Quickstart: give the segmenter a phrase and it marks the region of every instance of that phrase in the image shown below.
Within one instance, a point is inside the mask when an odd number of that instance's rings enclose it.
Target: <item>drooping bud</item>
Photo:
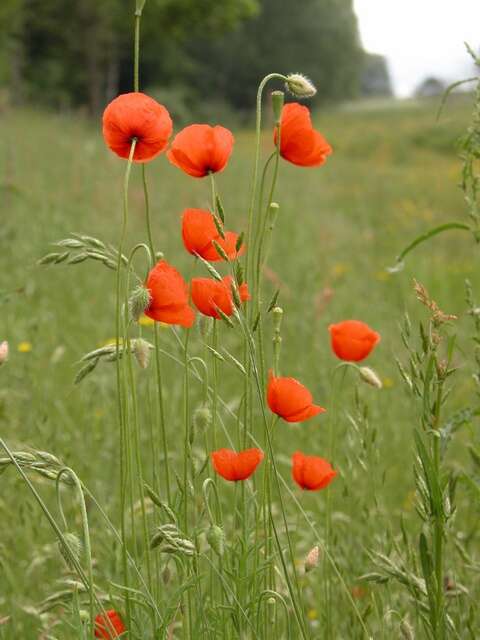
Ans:
[[[150,359],[150,353],[151,345],[146,341],[140,338],[133,340],[133,352],[136,359],[138,363],[142,369],[146,369],[148,367]]]
[[[380,390],[383,386],[382,382],[376,373],[371,368],[367,367],[360,367],[359,370],[360,376],[364,382]]]
[[[130,297],[128,303],[130,316],[133,321],[137,322],[141,316],[143,316],[144,312],[148,307],[150,303],[151,296],[149,291],[143,285],[139,285],[139,286],[135,288]]]
[[[310,572],[318,566],[319,560],[320,550],[318,544],[309,551],[305,559],[304,567],[306,573]]]
[[[219,557],[223,556],[225,548],[225,535],[223,530],[217,525],[212,525],[209,530],[207,534],[207,540],[210,546],[213,550]]]
[[[210,410],[206,405],[202,405],[195,410],[193,418],[194,425],[196,429],[200,432],[205,431],[209,426],[212,420],[212,414]]]
[[[6,362],[7,362],[9,354],[9,345],[7,341],[2,341],[0,344],[0,366]]]
[[[72,556],[78,562],[82,553],[82,542],[76,534],[69,532],[64,533],[65,544],[61,541],[58,542],[60,552],[69,568],[73,570],[74,566],[72,560]],[[69,549],[67,551],[66,545]]]
[[[272,99],[272,106],[276,125],[281,121],[281,115],[284,103],[284,95],[283,91],[273,91],[271,95]]]
[[[298,73],[288,74],[285,85],[287,89],[291,93],[296,97],[301,98],[307,98],[312,97],[316,94],[317,90],[313,84],[307,77],[302,74]]]

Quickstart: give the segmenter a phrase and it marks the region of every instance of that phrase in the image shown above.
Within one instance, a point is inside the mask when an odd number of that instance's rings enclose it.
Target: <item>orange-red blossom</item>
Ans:
[[[326,411],[323,407],[313,404],[313,400],[312,395],[308,389],[297,380],[291,377],[276,377],[270,370],[267,391],[267,402],[271,411],[288,422],[302,422]]]
[[[254,472],[262,460],[264,456],[263,452],[257,448],[253,448],[237,452],[227,448],[223,448],[211,453],[212,461],[215,471],[225,479],[229,481],[241,481],[250,477]]]

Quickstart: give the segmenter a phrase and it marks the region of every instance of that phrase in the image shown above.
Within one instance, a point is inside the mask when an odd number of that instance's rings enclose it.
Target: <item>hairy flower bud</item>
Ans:
[[[317,90],[313,84],[307,77],[302,74],[298,73],[288,74],[285,85],[288,90],[296,97],[301,98],[307,98],[312,97],[316,94]]]
[[[58,542],[59,549],[68,567],[71,569],[74,567],[71,555],[78,562],[82,553],[82,543],[76,534],[67,531],[64,535],[65,542],[68,547],[68,551],[62,541]]]
[[[194,425],[196,429],[201,432],[205,431],[211,423],[212,419],[212,414],[210,410],[207,406],[203,405],[195,410],[193,418]]]
[[[314,569],[318,566],[320,550],[318,544],[309,551],[305,559],[304,568],[305,566],[305,572],[307,573]]]
[[[223,556],[225,548],[225,535],[223,530],[217,525],[212,525],[209,530],[207,534],[207,540],[210,546],[218,556]]]
[[[371,368],[367,367],[360,367],[359,370],[360,376],[364,382],[378,389],[382,389],[383,385],[380,379],[376,373]]]
[[[6,362],[7,362],[9,354],[9,345],[7,341],[2,341],[0,344],[0,366]]]
[[[132,293],[128,302],[130,316],[134,321],[138,321],[148,307],[150,303],[150,292],[142,285],[137,286]]]
[[[133,340],[133,352],[136,359],[138,363],[142,369],[146,369],[148,367],[150,359],[150,353],[151,345],[146,341],[140,338]]]

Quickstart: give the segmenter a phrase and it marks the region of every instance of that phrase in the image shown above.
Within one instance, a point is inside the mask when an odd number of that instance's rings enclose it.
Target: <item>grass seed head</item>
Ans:
[[[307,573],[315,569],[319,565],[320,550],[318,545],[315,545],[308,553],[305,559],[304,567],[306,573]]]
[[[359,372],[361,379],[368,384],[380,390],[383,386],[382,382],[374,370],[368,367],[360,367]]]

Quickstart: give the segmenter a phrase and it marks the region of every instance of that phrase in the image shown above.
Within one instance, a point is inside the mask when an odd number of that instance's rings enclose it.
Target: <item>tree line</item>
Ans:
[[[373,60],[362,49],[352,0],[184,0],[147,0],[142,27],[142,86],[168,95],[181,118],[183,111],[197,111],[200,103],[222,102],[227,108],[240,112],[251,107],[259,79],[272,70],[282,72],[300,71],[311,77],[319,89],[318,100],[329,101],[351,98],[361,92]],[[132,85],[133,0],[2,0],[0,8],[0,80],[13,103],[31,102],[35,104],[64,108],[86,107],[92,113],[98,113],[110,99],[119,93],[130,90]]]

